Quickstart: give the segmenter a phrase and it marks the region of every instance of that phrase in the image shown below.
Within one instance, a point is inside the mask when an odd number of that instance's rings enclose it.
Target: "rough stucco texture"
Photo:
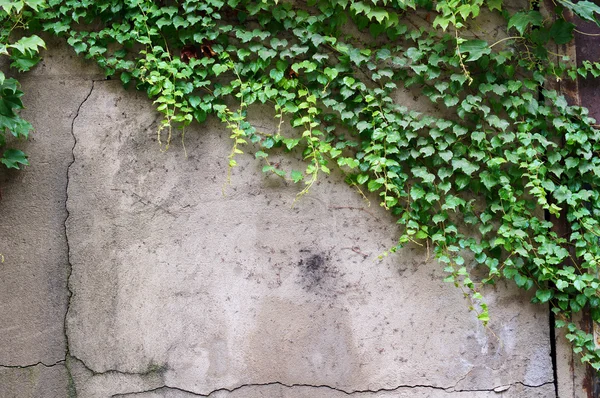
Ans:
[[[187,159],[177,144],[164,154],[153,141],[158,118],[143,95],[124,92],[118,82],[97,82],[75,121],[75,161],[69,173],[67,230],[73,270],[70,282],[73,295],[66,323],[71,353],[94,372],[157,373],[161,383],[149,382],[145,389],[165,385],[201,394],[247,384],[279,382],[284,384],[325,385],[344,391],[393,389],[401,385],[422,385],[452,390],[489,389],[519,383],[535,387],[552,381],[548,339],[548,323],[545,309],[522,304],[528,299],[502,286],[488,292],[494,319],[491,327],[500,340],[484,329],[467,308],[459,291],[444,282],[440,267],[426,260],[426,249],[413,247],[378,262],[376,256],[392,245],[395,232],[393,220],[374,205],[368,209],[363,200],[336,175],[325,179],[291,208],[298,187],[263,176],[250,156],[242,156],[223,197],[226,157],[230,149],[227,131],[213,120],[186,132]],[[271,118],[267,113],[258,118],[268,130]]]
[[[62,260],[56,287],[59,299],[69,296],[64,281],[69,274],[70,297],[64,333],[61,328],[65,307],[59,300],[55,328],[68,339],[67,374],[60,376],[65,388],[81,397],[237,397],[336,398],[352,393],[366,397],[549,397],[554,395],[547,308],[528,304],[529,296],[502,284],[485,291],[493,318],[488,331],[469,311],[460,291],[442,281],[445,275],[423,247],[408,247],[379,261],[377,257],[395,243],[395,222],[371,197],[371,207],[337,175],[323,176],[311,192],[291,206],[301,187],[262,174],[250,148],[240,156],[230,184],[221,194],[226,177],[226,158],[231,148],[226,128],[213,120],[185,131],[186,158],[177,138],[167,152],[161,152],[155,138],[159,117],[143,94],[125,91],[118,82],[88,79],[73,86],[76,113],[51,115],[74,129],[62,132],[67,159],[48,167],[66,179],[54,188],[57,211],[66,204],[66,237],[70,266]],[[65,237],[61,222],[48,229],[28,232],[39,239],[37,250],[47,247],[49,236]],[[265,131],[275,127],[268,109],[256,108],[253,123]],[[33,166],[12,179],[51,178]],[[23,379],[22,369],[5,368],[8,380],[13,385]],[[42,124],[44,111],[28,113],[35,124]],[[281,155],[282,167],[294,167],[291,155]],[[64,359],[64,341],[56,337],[63,356],[53,355],[51,361]],[[41,272],[49,273],[56,264],[39,264]],[[38,397],[64,397],[49,389]],[[36,80],[41,97],[48,83]],[[46,358],[33,353],[28,365]],[[11,317],[20,318],[15,310],[1,327],[9,327]],[[80,67],[62,59],[74,72]]]
[[[34,123],[36,131],[29,143],[16,143],[29,154],[31,165],[25,172],[9,171],[2,166],[0,173],[0,251],[6,260],[0,267],[0,365],[25,366],[41,363],[51,365],[65,358],[64,316],[68,300],[68,292],[65,287],[68,275],[67,243],[64,235],[65,205],[67,178],[66,169],[72,158],[73,138],[71,134],[71,122],[79,105],[89,90],[89,75],[73,71],[69,75],[56,71],[44,71],[43,65],[23,81],[23,90],[28,93],[25,99],[28,108],[21,114]],[[74,65],[78,64],[67,57],[58,56]],[[48,62],[52,63],[53,56],[49,53]]]

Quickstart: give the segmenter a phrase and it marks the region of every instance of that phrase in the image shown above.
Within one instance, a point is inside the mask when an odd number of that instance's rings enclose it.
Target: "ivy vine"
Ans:
[[[44,43],[37,33],[46,32],[65,38],[76,53],[97,62],[109,76],[118,76],[124,84],[145,90],[163,116],[157,135],[166,149],[175,135],[194,121],[202,124],[210,114],[218,117],[231,132],[230,169],[236,166],[236,157],[250,142],[258,148],[254,156],[264,164],[263,171],[303,185],[302,196],[322,173],[328,174],[333,164],[343,170],[349,183],[380,195],[381,205],[394,214],[403,228],[397,246],[410,242],[429,245],[449,276],[445,279],[463,290],[483,323],[490,318],[480,287],[504,277],[535,293],[533,302],[548,303],[582,361],[600,370],[600,354],[592,335],[580,329],[571,318],[587,306],[594,321],[600,321],[598,265],[600,260],[600,130],[585,108],[571,105],[547,82],[600,76],[600,64],[587,61],[577,68],[550,50],[552,45],[570,43],[576,28],[563,14],[570,11],[589,21],[600,23],[600,8],[589,1],[556,0],[552,16],[541,13],[535,1],[516,13],[510,13],[502,0],[310,0],[302,3],[289,0],[1,0],[1,53],[11,58],[11,66],[22,72],[35,66]],[[0,148],[7,146],[7,135],[26,139],[32,127],[16,113],[23,106],[17,80],[0,75]],[[504,17],[506,37],[492,44],[469,33],[483,13]],[[444,115],[420,113],[396,103],[398,89],[414,89],[445,110]],[[253,104],[269,104],[279,122],[276,131],[259,131],[246,118]],[[274,147],[286,151],[300,150],[307,167],[302,170],[284,170],[268,160]],[[0,161],[7,167],[18,168],[28,163],[23,152],[6,148]],[[489,276],[477,284],[468,273],[474,267],[485,267]],[[564,235],[556,226],[565,219],[570,231]],[[294,126],[294,133],[284,133],[283,124]]]

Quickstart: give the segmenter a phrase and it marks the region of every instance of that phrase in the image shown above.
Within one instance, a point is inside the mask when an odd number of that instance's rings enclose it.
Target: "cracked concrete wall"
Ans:
[[[489,330],[482,327],[456,288],[442,282],[444,274],[423,247],[409,247],[380,261],[376,257],[395,243],[395,221],[372,200],[371,207],[337,175],[326,176],[292,208],[299,187],[262,174],[251,152],[241,156],[225,195],[221,195],[230,145],[227,130],[214,119],[186,131],[187,159],[178,140],[163,154],[155,141],[158,117],[145,95],[123,89],[119,82],[103,80],[97,69],[74,58],[69,50],[55,42],[45,56],[44,64],[22,79],[28,109],[25,114],[37,130],[31,141],[20,145],[31,155],[32,166],[21,172],[1,172],[0,243],[7,262],[0,267],[1,279],[0,397],[236,397],[335,398],[350,395],[369,397],[550,397],[555,395],[547,308],[528,304],[529,296],[508,284],[486,289],[492,319]],[[272,128],[270,113],[257,107],[253,123],[266,131]],[[280,161],[289,168],[295,160],[282,155]]]
[[[71,121],[89,86],[91,77],[100,77],[96,70],[64,50],[47,52],[45,61],[22,81],[27,94],[26,109],[21,113],[25,118],[32,121],[36,131],[29,142],[16,144],[29,154],[31,164],[25,172],[0,170],[0,251],[6,260],[0,267],[0,397],[67,397],[69,381],[64,363],[67,350],[64,323],[69,294],[66,286],[69,273],[68,252],[64,223],[67,214],[65,206],[67,179],[66,169],[72,157]]]

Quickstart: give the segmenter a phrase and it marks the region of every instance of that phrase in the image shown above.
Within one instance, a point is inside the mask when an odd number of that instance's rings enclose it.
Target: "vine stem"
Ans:
[[[307,125],[307,130],[305,130],[304,134],[307,134],[307,143],[311,150],[311,153],[306,157],[312,157],[311,163],[314,164],[314,170],[311,174],[311,177],[304,188],[301,192],[297,194],[292,204],[292,208],[300,198],[309,192],[314,183],[317,181],[319,170],[318,152],[315,147],[313,140],[312,129],[312,124],[310,120],[310,115],[306,114],[309,116],[309,121]]]
[[[456,48],[456,52],[458,56],[460,64],[465,76],[467,79],[469,83],[467,84],[471,85],[473,81],[473,79],[470,75],[470,74],[465,65],[462,58],[462,54],[460,50],[459,39],[458,33],[458,29],[455,29]]]
[[[231,180],[232,169],[235,165],[235,155],[242,152],[238,148],[238,143],[245,143],[244,139],[239,137],[244,137],[244,132],[241,128],[241,122],[243,119],[243,111],[245,104],[244,95],[245,85],[234,63],[229,54],[225,53],[225,57],[229,60],[231,69],[234,73],[240,85],[240,104],[235,119],[231,119],[235,124],[227,120],[228,127],[232,130],[232,137],[234,141],[232,149],[228,158],[228,166],[226,180],[222,188],[222,193],[225,197],[225,192],[226,186],[230,184]],[[227,114],[234,114],[226,109]]]
[[[525,39],[521,36],[511,36],[499,40],[490,45],[489,48],[492,48],[497,45],[505,41],[510,40],[523,40]]]
[[[600,36],[600,33],[594,33],[596,34],[588,33],[584,32],[579,30],[575,28],[574,31],[580,34],[588,36],[596,37]]]

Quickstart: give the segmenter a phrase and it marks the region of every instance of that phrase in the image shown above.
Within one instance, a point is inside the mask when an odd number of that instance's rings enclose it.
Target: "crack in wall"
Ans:
[[[76,392],[74,389],[70,367],[68,365],[67,361],[70,357],[69,338],[67,330],[67,318],[70,308],[73,292],[70,286],[70,280],[72,275],[73,267],[71,261],[71,250],[68,233],[67,224],[70,217],[70,213],[68,207],[69,196],[70,170],[75,162],[75,148],[77,144],[77,138],[74,132],[74,127],[76,119],[79,117],[80,111],[83,106],[88,100],[93,92],[96,80],[91,79],[91,86],[89,91],[77,108],[76,113],[71,122],[71,126],[70,131],[73,138],[73,145],[71,149],[72,160],[67,167],[66,174],[65,197],[65,208],[66,216],[63,224],[64,228],[64,233],[67,250],[67,267],[68,271],[66,287],[68,292],[67,305],[63,321],[63,330],[65,341],[65,359],[61,361],[66,364],[69,381],[70,396],[77,396]]]
[[[559,397],[558,363],[557,344],[557,336],[555,315],[551,307],[552,305],[549,301],[548,310],[548,326],[549,334],[550,354],[552,366],[552,372],[554,388],[556,397]],[[544,220],[551,222],[552,218],[550,213],[548,210],[544,210]],[[543,99],[543,95],[540,90],[539,95],[542,100]],[[575,391],[574,386],[572,391]]]
[[[170,390],[182,392],[201,397],[210,397],[214,394],[222,392],[232,393],[242,389],[259,387],[278,386],[288,388],[295,388],[304,387],[316,389],[325,389],[341,393],[347,395],[371,393],[390,392],[396,391],[402,388],[426,388],[445,391],[445,388],[441,387],[426,385],[402,385],[391,388],[384,388],[376,390],[358,390],[348,391],[328,385],[317,385],[297,383],[292,384],[288,384],[280,382],[272,382],[268,383],[253,383],[245,384],[232,388],[219,388],[211,391],[207,394],[203,394],[184,389],[177,387],[167,385],[148,390],[112,395],[111,398],[124,398],[128,396],[133,396],[153,392],[158,392],[162,390]]]
[[[519,385],[528,388],[540,388],[549,385],[554,385],[556,381],[552,380],[537,385],[524,383],[526,382],[518,381],[509,384],[505,384],[488,388],[460,389],[455,388],[466,376],[460,379],[452,386],[446,387],[422,384],[402,384],[394,387],[375,389],[368,389],[346,390],[328,385],[320,384],[322,385],[300,383],[287,384],[279,381],[264,383],[247,383],[231,388],[221,387],[204,394],[174,386],[165,385],[152,388],[145,390],[114,394],[109,398],[124,398],[149,393],[170,390],[181,392],[200,397],[210,397],[217,393],[223,392],[232,393],[242,389],[259,387],[278,386],[289,388],[300,388],[302,387],[320,389],[326,389],[346,395],[365,394],[373,394],[397,391],[401,389],[413,389],[422,388],[442,391],[449,394],[454,393],[493,392],[499,393],[507,391],[511,388]],[[119,375],[144,377],[162,373],[167,369],[164,368],[152,369],[145,372],[130,372],[111,369],[100,372],[94,370],[90,367],[82,360],[70,354],[69,359],[76,361],[81,364],[84,368],[94,376]]]
[[[26,369],[41,366],[48,368],[52,368],[52,367],[65,364],[65,359],[63,359],[51,364],[47,364],[41,361],[34,364],[24,365],[4,365],[0,364],[0,368],[17,369]]]
[[[556,329],[555,316],[549,304],[548,308],[549,318],[548,316],[549,324],[549,333],[550,353],[552,365],[552,370],[554,389],[557,398],[559,396],[558,375],[558,365],[557,348],[556,346],[557,342]]]
[[[326,389],[341,393],[348,396],[358,394],[373,394],[397,391],[401,389],[415,389],[420,388],[444,391],[446,393],[498,392],[508,391],[512,387],[518,385],[529,388],[540,388],[545,386],[555,384],[551,381],[536,385],[529,385],[523,382],[518,382],[508,385],[499,386],[487,389],[472,389],[454,390],[454,387],[442,387],[430,385],[401,385],[391,388],[383,388],[375,390],[358,390],[348,391],[327,385],[295,384],[287,384],[279,382],[248,384],[244,384],[231,389],[225,388],[216,389],[206,394],[202,394],[176,387],[166,385],[152,389],[142,391],[114,394],[109,398],[121,398],[132,397],[138,395],[169,390],[181,392],[200,397],[210,397],[214,394],[221,392],[225,392],[232,393],[242,389],[259,387],[278,386],[288,388],[295,388],[304,387],[318,389]]]
[[[498,386],[488,389],[463,389],[459,390],[449,389],[444,391],[449,393],[458,392],[500,392],[508,391],[511,387],[519,385],[528,388],[540,388],[549,385],[554,385],[554,380],[537,385],[531,385],[524,382],[515,382],[511,384]]]
[[[147,371],[143,372],[132,372],[122,371],[114,369],[110,369],[103,371],[96,371],[89,366],[82,360],[71,353],[68,353],[68,361],[75,361],[80,364],[83,368],[94,376],[116,375],[135,376],[139,376],[143,377],[162,373],[167,369],[164,367],[150,367]]]

